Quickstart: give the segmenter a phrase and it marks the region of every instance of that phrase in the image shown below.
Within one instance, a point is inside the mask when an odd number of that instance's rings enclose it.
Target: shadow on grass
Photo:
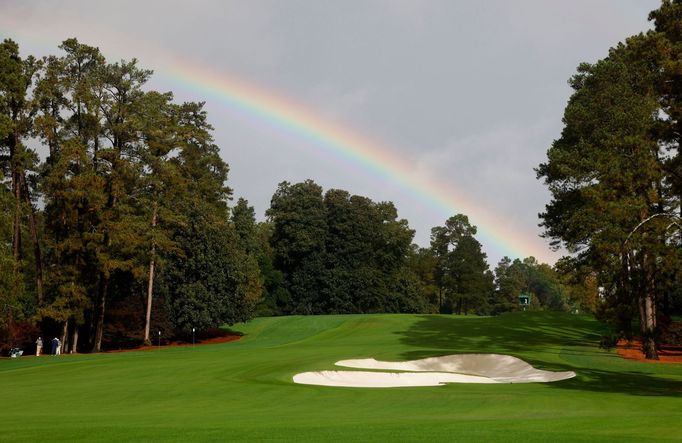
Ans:
[[[577,378],[547,384],[551,388],[651,396],[682,396],[682,382],[649,373],[563,365],[528,356],[527,353],[557,354],[587,357],[584,361],[591,362],[590,357],[597,357],[603,362],[609,362],[609,357],[597,348],[602,329],[599,323],[587,317],[544,312],[540,313],[516,313],[495,317],[476,317],[468,318],[430,315],[420,316],[418,321],[405,331],[398,332],[401,342],[415,349],[401,354],[406,361],[439,355],[466,353],[495,353],[515,355],[542,369],[557,371],[573,370],[579,374]]]
[[[233,329],[229,327],[223,327],[219,328],[220,333],[219,336],[237,336],[242,337],[246,334],[244,332]]]
[[[630,371],[611,371],[586,368],[576,369],[578,376],[572,379],[547,384],[547,386],[558,389],[607,393],[617,393],[641,396],[657,396],[682,397],[682,382],[647,373]]]
[[[566,346],[576,346],[597,345],[600,335],[598,323],[586,317],[568,316],[564,314],[544,313],[516,313],[495,317],[475,317],[467,318],[448,316],[424,315],[408,330],[399,332],[402,342],[412,347],[455,352],[501,352],[516,353],[530,350]]]

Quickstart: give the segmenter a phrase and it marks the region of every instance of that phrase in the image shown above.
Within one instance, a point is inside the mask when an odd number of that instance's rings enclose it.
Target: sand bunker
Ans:
[[[378,361],[374,359],[346,360],[338,361],[336,365],[345,367],[369,369],[376,369],[427,372],[434,371],[472,375],[490,378],[502,383],[541,382],[550,382],[575,377],[575,373],[571,371],[565,372],[554,372],[537,369],[521,359],[509,355],[489,354],[460,354],[402,362],[392,362]]]
[[[375,372],[353,371],[322,371],[318,372],[308,372],[297,374],[293,377],[294,383],[344,387],[392,387],[437,386],[449,383],[500,383],[490,378],[460,374],[437,372],[424,372],[420,373],[410,372]]]
[[[402,362],[390,362],[367,359],[343,360],[336,363],[337,366],[353,368],[386,370],[405,371],[409,372],[330,371],[308,372],[297,374],[293,377],[294,383],[346,387],[394,387],[417,386],[437,386],[449,383],[514,383],[551,382],[576,377],[573,371],[561,372],[554,372],[537,369],[526,362],[513,356],[494,354],[460,354]]]

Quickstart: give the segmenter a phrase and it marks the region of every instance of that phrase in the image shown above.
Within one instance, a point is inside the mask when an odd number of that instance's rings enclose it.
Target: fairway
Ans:
[[[565,314],[528,312],[492,317],[421,315],[359,315],[262,318],[232,328],[245,334],[238,342],[150,351],[106,354],[27,357],[0,360],[0,387],[3,397],[0,414],[4,418],[0,441],[389,441],[679,441],[682,418],[682,365],[631,362],[598,347],[600,324],[587,317]],[[519,357],[541,370],[576,372],[577,378],[550,383],[512,384],[450,384],[446,386],[378,389],[340,388],[293,384],[292,375],[303,371],[334,370],[336,360],[374,357],[378,360],[401,361],[459,353],[499,353]]]

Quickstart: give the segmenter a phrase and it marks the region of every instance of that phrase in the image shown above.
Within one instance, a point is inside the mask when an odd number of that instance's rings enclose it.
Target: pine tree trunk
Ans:
[[[145,343],[149,341],[151,315],[152,305],[153,285],[155,266],[155,241],[152,239],[150,264],[149,267],[149,272],[147,294],[147,303],[145,327],[144,339]],[[155,201],[151,224],[152,232],[156,226],[157,220],[157,215],[158,205]]]
[[[40,307],[43,303],[43,274],[41,254],[41,250],[38,237],[34,209],[31,201],[28,187],[25,175],[25,171],[22,171],[20,175],[21,184],[23,191],[23,198],[29,209],[29,226],[33,245],[35,261],[35,269],[36,289],[38,305]]]
[[[13,310],[12,306],[8,306],[7,309],[7,327],[10,347],[14,347],[14,331],[13,322],[14,324],[13,318],[14,318],[13,314]]]
[[[642,338],[643,338],[644,330],[645,330],[644,326],[646,323],[646,309],[644,303],[644,297],[639,297],[638,300],[639,323],[640,325],[640,333],[642,334]]]
[[[73,353],[77,353],[78,352],[77,348],[78,344],[78,324],[74,325],[74,330],[72,336],[71,352]]]
[[[656,342],[655,335],[656,331],[655,310],[655,304],[651,295],[652,294],[647,294],[639,305],[643,308],[642,317],[644,317],[644,323],[641,328],[642,342],[642,350],[646,359],[658,360],[659,359],[656,348]]]
[[[64,323],[61,338],[60,336],[61,340],[60,348],[61,346],[61,352],[59,352],[63,354],[67,353],[68,347],[68,329],[69,323],[68,318]]]
[[[100,352],[101,348],[103,333],[105,311],[106,301],[106,297],[108,290],[109,280],[103,274],[100,276],[101,280],[100,288],[99,305],[97,315],[96,323],[95,336],[92,352]]]
[[[645,275],[644,284],[641,292],[640,309],[642,345],[642,349],[646,359],[659,360],[656,348],[656,303],[654,289],[654,282],[653,273],[650,268],[654,264],[650,264],[646,254],[643,261]]]
[[[12,172],[11,171],[12,181],[12,190],[15,202],[13,221],[12,249],[13,255],[13,267],[14,276],[12,300],[17,300],[21,290],[19,283],[20,281],[19,277],[21,270],[21,192],[18,153],[18,135],[16,129],[9,138],[10,161]],[[10,335],[10,339],[13,343],[13,315],[10,308],[8,311],[8,330]]]
[[[95,338],[95,320],[96,312],[94,308],[88,312],[87,319],[87,323],[88,323],[86,331],[87,331],[87,340],[86,347],[92,350],[94,348]]]
[[[12,187],[15,203],[15,207],[13,223],[13,235],[12,242],[13,256],[15,263],[15,269],[18,273],[19,268],[19,264],[21,257],[21,192],[19,168],[17,156],[16,147],[11,145],[10,148],[10,155],[12,159]]]

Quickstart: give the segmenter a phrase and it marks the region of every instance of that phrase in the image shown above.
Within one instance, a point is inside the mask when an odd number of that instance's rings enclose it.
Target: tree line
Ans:
[[[630,37],[609,50],[608,56],[597,63],[582,63],[569,82],[574,91],[565,109],[563,131],[547,152],[547,161],[537,168],[538,178],[543,179],[553,196],[541,218],[546,234],[556,245],[562,245],[572,254],[563,260],[563,266],[583,275],[592,275],[600,292],[599,316],[611,326],[615,338],[632,335],[639,331],[644,352],[649,359],[656,359],[661,337],[674,314],[678,314],[682,306],[682,229],[681,207],[682,189],[682,160],[680,154],[682,129],[682,0],[664,0],[659,8],[648,15],[654,26],[653,30]]]
[[[238,238],[229,220],[228,200],[232,191],[225,184],[229,167],[220,157],[202,103],[175,103],[172,94],[143,89],[152,73],[139,67],[136,60],[108,63],[98,49],[71,39],[62,42],[60,56],[21,58],[17,44],[7,39],[0,46],[0,164],[2,233],[0,259],[0,291],[2,295],[4,343],[15,341],[18,321],[26,334],[37,335],[36,326],[61,337],[66,350],[101,350],[106,326],[111,337],[118,322],[143,332],[143,340],[149,341],[151,327],[166,329],[165,333],[219,325],[248,319],[259,296],[257,263],[238,247]],[[43,162],[32,145],[46,153]]]
[[[577,302],[566,279],[554,269],[530,259],[512,261],[506,257],[492,273],[467,216],[458,213],[433,230],[429,248],[413,245],[414,232],[391,202],[379,202],[338,189],[324,190],[311,180],[300,183],[281,182],[274,194],[265,221],[256,221],[254,209],[243,198],[232,204],[232,190],[226,185],[229,166],[220,156],[202,102],[175,103],[172,93],[147,89],[152,72],[140,67],[135,59],[108,62],[98,49],[69,38],[60,45],[60,55],[22,58],[17,43],[5,39],[0,48],[0,345],[28,345],[39,335],[60,337],[66,352],[99,351],[106,347],[148,343],[160,333],[166,339],[266,315],[387,312],[489,314],[519,309],[518,294],[533,293],[531,309],[571,309]]]
[[[445,221],[444,225],[432,228],[430,247],[420,247],[413,243],[414,232],[405,219],[400,219],[392,202],[379,202],[338,189],[324,190],[311,179],[300,183],[282,182],[273,196],[265,223],[256,223],[253,208],[240,198],[234,213],[246,214],[238,230],[259,258],[263,280],[263,298],[256,309],[261,315],[376,313],[374,312],[467,314],[490,315],[524,309],[536,309],[592,311],[596,303],[596,289],[569,269],[562,272],[531,257],[521,260],[504,257],[493,273],[489,268],[487,257],[475,236],[477,229],[464,214],[456,214]],[[530,295],[531,303],[521,307],[519,299],[520,294]]]

